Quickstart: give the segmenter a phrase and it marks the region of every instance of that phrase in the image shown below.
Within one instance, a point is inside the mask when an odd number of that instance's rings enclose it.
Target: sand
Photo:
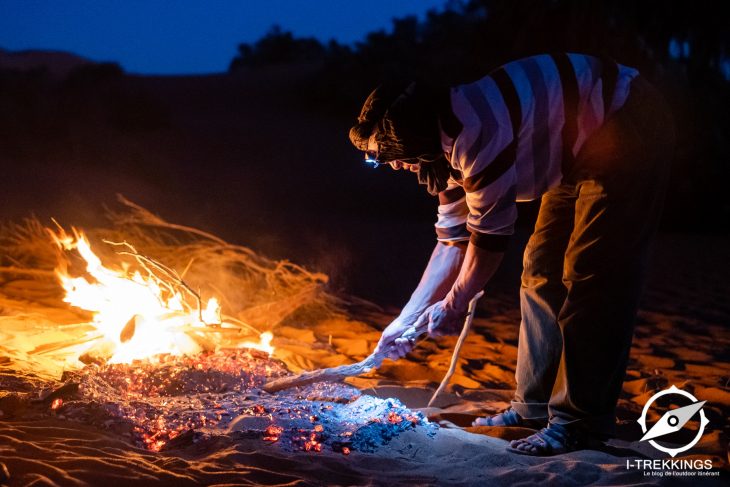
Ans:
[[[690,282],[680,269],[667,274],[664,265],[673,248],[693,245],[687,238],[667,236],[660,240],[653,275],[639,318],[628,371],[618,410],[619,436],[601,451],[580,451],[548,458],[533,458],[507,452],[507,440],[532,433],[526,429],[469,427],[474,418],[506,408],[513,392],[519,313],[514,295],[493,293],[484,300],[451,384],[433,409],[424,407],[447,368],[455,337],[425,341],[407,358],[397,362],[386,361],[380,369],[364,377],[347,380],[366,395],[397,398],[441,427],[431,437],[418,428],[403,432],[373,452],[352,451],[349,455],[327,449],[320,452],[290,451],[261,439],[221,434],[180,448],[156,453],[137,448],[110,431],[56,417],[26,419],[21,412],[0,417],[0,484],[14,485],[306,485],[530,485],[541,482],[550,485],[720,485],[727,480],[727,453],[730,365],[727,309],[719,289],[696,290],[691,296],[676,292],[677,278]],[[627,460],[669,457],[638,440],[642,434],[636,421],[647,398],[672,383],[708,401],[705,410],[710,423],[700,442],[682,458],[711,460],[724,477],[702,478],[645,476],[643,471],[626,467]],[[276,332],[277,354],[293,371],[360,361],[376,344],[380,330],[393,316],[387,312],[354,305],[348,317],[330,318],[312,322],[290,323]],[[13,368],[6,361],[2,366],[7,392],[13,392],[7,379]],[[697,311],[683,299],[691,297],[706,307]],[[707,266],[705,277],[720,272],[716,266]],[[704,240],[706,254],[715,249]],[[710,281],[701,278],[699,286]]]

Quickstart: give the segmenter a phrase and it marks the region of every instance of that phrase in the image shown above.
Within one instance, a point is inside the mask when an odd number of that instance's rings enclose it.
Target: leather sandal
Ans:
[[[557,455],[587,448],[590,443],[584,436],[576,431],[572,431],[560,424],[549,424],[548,426],[525,438],[511,441],[507,450],[519,454],[533,456],[550,456]]]
[[[482,418],[477,418],[472,424],[472,426],[490,426],[513,427],[523,427],[535,429],[538,429],[547,423],[547,418],[543,419],[527,419],[523,418],[512,408],[508,408],[508,409],[495,415]]]

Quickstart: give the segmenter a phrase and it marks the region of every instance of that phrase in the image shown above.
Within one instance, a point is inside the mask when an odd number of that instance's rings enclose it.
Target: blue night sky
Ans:
[[[255,41],[267,32],[274,23],[298,37],[315,37],[325,42],[333,38],[342,43],[352,43],[363,39],[368,32],[392,28],[392,18],[417,14],[421,19],[427,10],[444,7],[445,0],[261,0],[254,1],[213,0],[0,0],[0,48],[8,50],[44,49],[69,51],[96,61],[117,61],[127,72],[151,74],[188,74],[226,71],[239,43]]]

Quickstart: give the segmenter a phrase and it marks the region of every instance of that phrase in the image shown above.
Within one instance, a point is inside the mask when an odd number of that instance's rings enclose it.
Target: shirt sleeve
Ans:
[[[516,204],[516,187],[514,166],[494,182],[481,188],[466,192],[466,201],[469,211],[467,219],[467,227],[469,231],[495,235],[512,235],[514,231],[514,226],[518,216]]]
[[[451,243],[470,240],[470,233],[467,229],[466,222],[468,217],[469,211],[466,201],[466,195],[462,186],[450,178],[447,188],[438,195],[439,201],[437,220],[435,228],[438,241]]]

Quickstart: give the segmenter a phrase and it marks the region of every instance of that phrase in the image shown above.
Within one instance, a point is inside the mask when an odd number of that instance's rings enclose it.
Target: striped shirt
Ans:
[[[582,54],[555,54],[529,57],[506,64],[476,82],[451,88],[452,111],[464,127],[454,140],[442,132],[443,150],[451,154],[451,165],[462,177],[450,178],[448,188],[439,195],[438,219],[435,225],[438,240],[448,242],[467,240],[471,234],[512,235],[517,215],[516,202],[534,200],[561,182],[564,172],[590,135],[603,124],[604,120],[623,105],[628,95],[630,81],[639,74],[635,69]]]

